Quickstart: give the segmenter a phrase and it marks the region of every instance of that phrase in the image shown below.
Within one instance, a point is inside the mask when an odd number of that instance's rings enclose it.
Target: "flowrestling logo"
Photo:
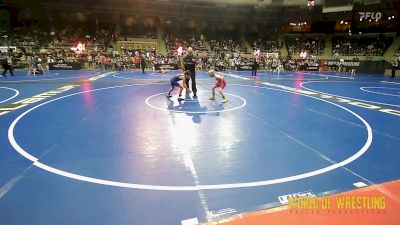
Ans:
[[[381,19],[383,14],[380,12],[359,12],[360,17],[360,21],[365,20],[371,19],[373,20],[377,20]]]
[[[290,199],[294,199],[304,197],[315,197],[316,195],[310,190],[308,191],[303,192],[288,194],[289,195],[278,196],[278,199],[281,204],[284,205],[288,204]]]

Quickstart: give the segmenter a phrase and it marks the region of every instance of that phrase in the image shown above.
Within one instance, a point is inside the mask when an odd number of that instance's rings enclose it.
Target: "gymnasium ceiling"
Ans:
[[[51,11],[62,11],[86,13],[90,13],[98,15],[105,15],[106,18],[111,18],[116,15],[141,17],[142,16],[155,16],[160,18],[165,21],[172,19],[181,20],[184,18],[189,18],[201,20],[208,20],[224,22],[238,22],[249,21],[263,23],[282,23],[294,21],[308,21],[309,18],[317,16],[324,17],[329,15],[322,15],[322,6],[344,6],[358,3],[371,4],[394,2],[393,0],[315,0],[315,10],[310,11],[307,6],[307,0],[82,0],[41,0],[31,1],[3,0],[6,2],[19,2],[21,8],[27,8],[23,5],[30,3],[30,8],[33,5],[40,5]]]
[[[214,4],[218,6],[264,6],[264,7],[273,5],[280,6],[304,6],[307,4],[307,0],[185,0],[187,1],[182,1],[180,2],[185,2],[191,4],[201,3],[205,3]],[[322,0],[316,0],[316,4],[320,4]],[[162,1],[174,1],[172,0],[159,0]]]

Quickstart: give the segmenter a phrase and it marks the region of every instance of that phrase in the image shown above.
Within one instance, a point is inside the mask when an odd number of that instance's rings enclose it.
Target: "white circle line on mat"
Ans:
[[[300,93],[280,89],[265,87],[256,87],[261,88],[296,94],[312,98],[338,107],[348,112],[360,120],[365,125],[367,132],[367,139],[364,145],[353,155],[342,161],[323,168],[308,172],[291,176],[267,180],[250,182],[232,183],[203,185],[185,186],[156,185],[121,182],[96,178],[76,174],[61,170],[39,162],[39,159],[24,150],[16,141],[14,135],[14,131],[15,127],[20,120],[29,113],[38,108],[49,103],[72,96],[90,92],[139,85],[148,85],[146,84],[133,84],[131,85],[113,86],[85,91],[67,95],[44,102],[29,109],[18,116],[10,125],[8,131],[8,138],[11,144],[16,151],[27,159],[33,162],[33,165],[54,174],[86,182],[110,186],[126,188],[150,190],[175,191],[189,191],[208,190],[225,189],[240,188],[264,186],[269,185],[288,182],[311,177],[325,173],[347,165],[360,157],[367,151],[371,144],[373,139],[372,130],[368,122],[359,115],[345,107],[329,101]],[[251,85],[235,85],[248,87]]]
[[[5,89],[14,91],[15,93],[14,95],[4,100],[0,101],[0,103],[3,103],[8,101],[18,96],[19,95],[19,91],[13,88],[4,87],[0,87],[1,89]]]
[[[151,99],[157,96],[164,95],[167,93],[159,93],[146,98],[145,102],[149,107],[160,110],[166,112],[182,113],[199,114],[207,114],[216,113],[227,112],[239,109],[244,107],[247,103],[247,101],[243,98],[239,96],[232,94],[228,93],[224,93],[224,94],[229,96],[233,96],[241,100],[242,102],[242,104],[238,106],[233,108],[220,110],[202,111],[192,111],[174,110],[168,109],[155,106],[154,105],[150,103],[150,99]],[[193,100],[189,100],[190,102],[194,102]]]
[[[306,82],[302,82],[300,85],[303,89],[321,94],[329,95],[337,97],[343,98],[360,101],[370,103],[378,104],[383,105],[396,107],[400,107],[400,105],[386,103],[380,102],[372,101],[361,99],[353,98],[345,96],[337,95],[329,93],[318,91],[310,88],[304,87],[304,84],[311,83],[322,83],[339,82],[345,83],[348,82],[355,82],[353,81],[310,81]]]
[[[396,90],[400,90],[400,88],[396,88],[382,87],[360,87],[360,90],[371,93],[382,95],[391,96],[400,97],[400,95],[394,94],[384,93],[375,91],[367,90],[370,89],[385,89]],[[398,91],[397,93],[399,93]]]

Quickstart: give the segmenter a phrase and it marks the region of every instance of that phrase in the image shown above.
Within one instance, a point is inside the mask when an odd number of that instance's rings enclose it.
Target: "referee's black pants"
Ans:
[[[252,76],[257,76],[257,74],[258,64],[253,64],[252,69]]]
[[[3,72],[2,74],[4,77],[8,69],[10,72],[11,76],[14,76],[13,72],[13,68],[10,66],[4,66],[3,64]]]
[[[194,95],[197,95],[196,81],[195,77],[196,79],[195,72],[196,74],[195,67],[190,66],[186,66],[185,64],[185,71],[188,70],[191,72],[191,79],[192,85],[191,89],[192,89]],[[189,80],[186,80],[186,84],[188,88],[189,86]]]
[[[393,66],[392,67],[391,74],[391,78],[394,78],[395,76],[395,74],[397,67]]]

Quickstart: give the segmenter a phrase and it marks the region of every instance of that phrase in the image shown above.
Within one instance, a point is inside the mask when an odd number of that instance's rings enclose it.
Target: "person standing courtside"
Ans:
[[[258,47],[256,50],[255,48],[253,55],[254,53],[254,59],[252,67],[252,76],[257,76],[257,71],[259,64],[260,53],[260,49]]]
[[[143,75],[145,73],[146,63],[145,55],[143,52],[140,56],[140,66],[142,70]]]
[[[7,76],[5,75],[8,69],[10,72],[11,76],[14,76],[13,72],[12,59],[11,57],[10,57],[5,54],[3,55],[5,56],[1,57],[1,61],[3,69],[3,71],[2,76],[5,77]]]
[[[184,71],[189,70],[191,73],[192,86],[191,88],[193,92],[193,97],[196,98],[197,98],[197,92],[195,74],[195,66],[197,61],[197,57],[193,54],[193,49],[190,47],[187,48],[187,52],[182,58],[182,62],[181,60],[182,66],[182,67]],[[186,86],[189,87],[189,80],[186,80]]]
[[[398,70],[399,62],[397,58],[396,60],[392,62],[391,77],[391,78],[395,78],[395,75],[397,68]]]

